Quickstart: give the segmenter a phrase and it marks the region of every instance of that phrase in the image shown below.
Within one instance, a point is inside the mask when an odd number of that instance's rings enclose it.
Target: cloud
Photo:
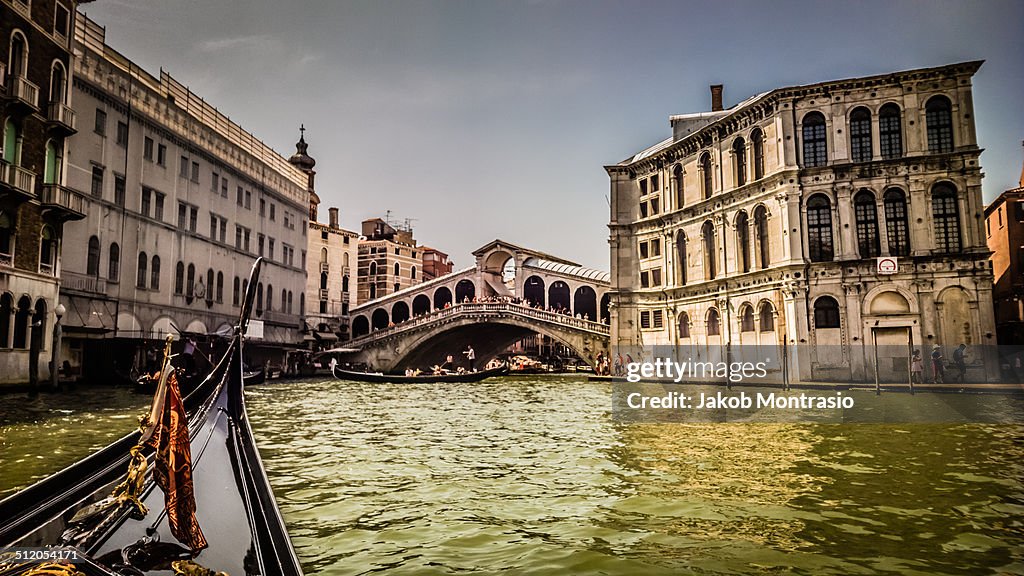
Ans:
[[[247,49],[272,46],[279,44],[278,40],[271,35],[257,34],[255,35],[247,35],[227,37],[216,39],[206,40],[198,43],[197,48],[200,52],[209,53],[242,49]]]

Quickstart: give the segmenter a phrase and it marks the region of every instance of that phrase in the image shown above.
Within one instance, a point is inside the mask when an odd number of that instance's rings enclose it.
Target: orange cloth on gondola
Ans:
[[[188,546],[193,552],[201,550],[208,546],[195,514],[196,508],[194,491],[188,422],[175,375],[172,371],[168,379],[167,394],[160,419],[152,436],[146,443],[156,450],[154,478],[165,494],[165,504],[171,533],[180,542]]]

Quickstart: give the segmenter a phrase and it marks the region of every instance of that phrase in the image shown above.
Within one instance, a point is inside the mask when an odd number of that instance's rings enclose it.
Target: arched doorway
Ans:
[[[569,286],[564,281],[557,281],[552,283],[549,289],[548,294],[549,307],[557,311],[570,311],[571,307]]]
[[[435,309],[439,309],[444,308],[446,304],[451,306],[452,300],[452,292],[446,287],[442,286],[435,291],[433,300]]]
[[[420,294],[414,298],[412,305],[412,310],[413,316],[417,316],[429,313],[431,308],[430,298],[424,294]]]
[[[455,302],[460,303],[471,302],[475,297],[475,284],[471,281],[467,279],[463,279],[458,282],[455,288]]]
[[[389,322],[389,316],[387,310],[380,308],[374,311],[372,315],[372,327],[374,330],[378,330],[386,328]]]
[[[354,338],[369,334],[370,330],[369,320],[364,316],[360,315],[355,317],[352,322],[352,334]]]
[[[573,298],[574,302],[573,310],[575,314],[581,315],[582,317],[592,321],[597,321],[597,307],[596,292],[589,286],[581,286],[576,290]]]
[[[534,275],[525,280],[523,294],[523,298],[527,305],[545,307],[546,302],[545,293],[545,284],[542,278]]]
[[[396,324],[409,320],[409,307],[404,301],[400,301],[393,304],[391,315],[392,321]]]

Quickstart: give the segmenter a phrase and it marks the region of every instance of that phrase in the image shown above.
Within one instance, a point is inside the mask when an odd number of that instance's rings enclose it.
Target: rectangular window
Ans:
[[[92,166],[91,193],[94,197],[101,198],[103,191],[103,185],[104,171],[102,167],[96,166]]]
[[[275,238],[268,238],[268,259],[272,260],[274,259],[275,245]]]
[[[651,183],[650,188],[650,193],[655,193],[659,191],[659,175],[653,175],[650,179]]]
[[[154,161],[154,141],[149,137],[144,137],[144,159],[150,161]]]
[[[287,210],[284,214],[284,219],[283,224],[286,229],[294,229],[291,220],[291,214]],[[399,252],[396,248],[396,254]]]
[[[127,147],[128,141],[128,125],[124,122],[118,121],[117,123],[116,144],[122,147]]]
[[[660,199],[655,197],[650,200],[650,204],[651,210],[652,215],[656,215],[660,213]]]
[[[221,179],[221,195],[224,199],[228,197],[228,186],[229,188],[228,179],[225,177]]]
[[[166,155],[167,149],[165,145],[159,143],[158,147],[157,164],[161,166],[166,166]]]
[[[650,279],[648,271],[642,271],[640,274],[640,284],[641,288],[650,288]]]
[[[262,257],[264,256],[265,240],[265,236],[262,234],[258,234],[257,239],[258,255]]]
[[[180,163],[179,176],[182,178],[188,178],[189,174],[189,167],[190,165],[188,157],[184,156],[180,156]]]
[[[236,193],[236,204],[239,206],[243,206],[244,196],[244,191],[242,186],[238,186]]]
[[[266,202],[265,200],[261,198],[259,202],[259,214],[261,217],[265,216],[266,208]]]
[[[661,286],[661,268],[656,268],[651,270],[651,286],[656,287]]]
[[[244,250],[247,252],[251,251],[250,250],[250,230],[246,229],[244,231]]]
[[[222,243],[226,243],[226,225],[227,223],[225,219],[221,219],[219,225],[220,226],[219,233],[219,241]]]
[[[1014,202],[1015,218],[1018,222],[1024,222],[1024,202]]]
[[[640,203],[640,218],[647,218],[648,216],[648,204],[646,201]]]
[[[251,209],[251,191],[247,190],[245,192],[244,204],[244,208],[247,209]]]
[[[653,328],[659,329],[663,328],[663,310],[656,310],[652,312]]]
[[[125,206],[126,185],[124,176],[119,174],[114,174],[114,202],[120,206]]]
[[[269,217],[271,221],[275,221],[275,204],[271,203],[270,206],[270,215]]]
[[[106,112],[100,109],[96,109],[94,129],[95,133],[105,137],[106,118],[107,118]]]
[[[242,228],[238,225],[236,225],[235,246],[236,249],[241,249],[242,241]]]
[[[158,220],[162,221],[165,195],[161,193],[155,193],[155,201],[154,218]]]
[[[211,191],[218,194],[219,188],[219,174],[216,172],[212,172],[211,181]]]
[[[58,2],[56,5],[54,27],[54,33],[65,38],[68,38],[69,32],[70,14],[68,8]]]
[[[218,217],[211,213],[210,216],[210,231],[209,236],[212,241],[216,241],[217,237],[218,223]]]
[[[140,211],[142,215],[148,217],[150,216],[151,204],[152,190],[143,186],[141,197],[141,204]]]
[[[645,259],[649,258],[649,244],[647,241],[639,242],[639,254],[641,259]]]
[[[650,329],[651,325],[650,311],[640,311],[640,323],[641,329]]]
[[[185,230],[187,223],[187,206],[183,203],[179,202],[178,207],[178,216],[177,225],[180,230]]]
[[[651,256],[656,257],[661,256],[661,246],[660,239],[653,239],[650,241],[651,251]]]
[[[640,195],[645,197],[648,193],[648,181],[645,179],[643,179],[639,181],[640,187]]]
[[[198,162],[191,162],[191,181],[195,183],[199,183],[199,175],[200,167]]]
[[[196,206],[190,207],[189,230],[194,233],[197,232],[198,210]]]

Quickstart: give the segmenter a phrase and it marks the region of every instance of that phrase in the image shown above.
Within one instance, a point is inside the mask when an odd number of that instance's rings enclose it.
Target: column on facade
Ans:
[[[861,307],[861,297],[859,285],[850,283],[843,283],[845,295],[845,312],[847,319],[848,340],[852,343],[854,338],[859,338],[861,346],[851,346],[850,362],[851,366],[851,377],[855,380],[865,380],[868,370],[866,356],[869,352],[867,347],[872,344],[868,341],[870,328],[866,330],[862,322]]]
[[[797,382],[810,375],[810,360],[811,356],[808,341],[809,335],[806,329],[808,324],[807,309],[807,288],[799,283],[791,283],[782,290],[783,296],[783,306],[786,318],[785,333],[785,348],[787,352],[789,382]]]
[[[802,221],[801,198],[801,190],[797,188],[789,188],[785,194],[785,205],[780,201],[782,216],[782,235],[784,250],[783,260],[789,262],[801,262],[805,256],[803,248],[803,232],[806,228]],[[784,240],[788,238],[788,243]]]
[[[837,225],[838,234],[834,234],[838,244],[835,254],[840,260],[854,260],[859,258],[858,247],[856,239],[856,227],[852,199],[852,187],[848,184],[844,183],[836,185],[834,189],[836,202],[833,208],[834,214],[833,221]]]
[[[934,245],[931,223],[932,223],[932,205],[929,191],[921,179],[912,179],[907,184],[908,212],[908,223],[910,235],[911,255],[916,256],[925,256],[930,255]]]

